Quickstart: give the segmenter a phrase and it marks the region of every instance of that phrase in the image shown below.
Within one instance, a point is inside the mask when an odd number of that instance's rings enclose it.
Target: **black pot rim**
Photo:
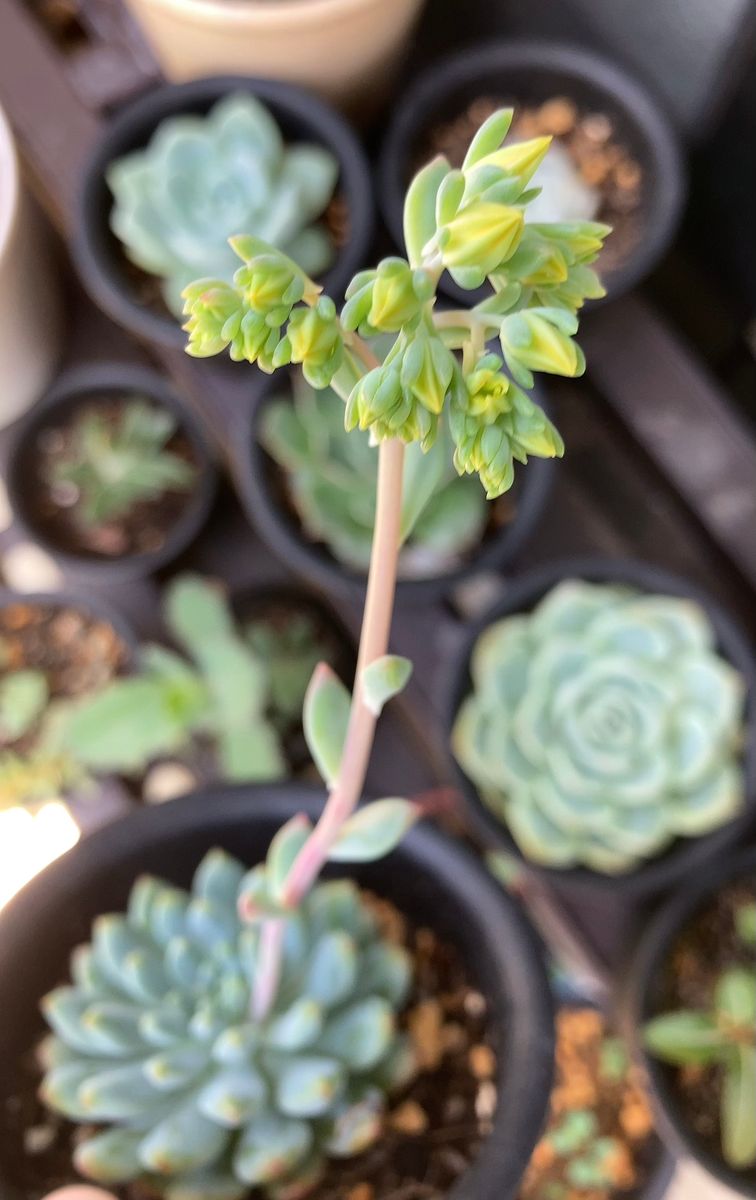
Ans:
[[[269,459],[257,435],[260,417],[265,405],[282,386],[282,377],[261,377],[256,386],[253,402],[242,419],[242,431],[233,448],[233,470],[239,496],[247,518],[271,551],[301,576],[330,593],[348,599],[361,600],[365,595],[367,576],[340,563],[326,547],[310,541],[298,524],[275,502],[268,485]],[[454,569],[439,575],[416,578],[398,578],[397,597],[400,602],[419,603],[440,600],[460,584],[483,571],[502,571],[513,561],[531,536],[546,509],[554,483],[556,462],[533,457],[522,470],[516,517],[513,521],[488,537],[480,548]],[[537,393],[538,402],[549,412],[542,390]]]
[[[751,846],[727,861],[718,863],[704,876],[691,876],[691,881],[666,902],[646,926],[627,971],[623,1001],[634,1053],[645,1071],[662,1134],[671,1147],[679,1154],[692,1158],[717,1180],[737,1193],[750,1198],[756,1197],[756,1172],[751,1170],[750,1177],[732,1168],[702,1145],[687,1124],[670,1086],[667,1067],[646,1050],[640,1033],[644,1025],[657,1012],[651,994],[654,983],[663,969],[672,946],[682,930],[720,889],[743,876],[756,874],[756,847]]]
[[[603,890],[639,900],[684,882],[693,873],[709,866],[720,854],[739,843],[756,819],[756,657],[747,637],[730,613],[698,586],[656,565],[639,559],[580,556],[555,560],[513,578],[505,596],[465,628],[464,636],[448,666],[443,693],[443,724],[447,747],[460,703],[469,690],[469,662],[476,641],[492,622],[519,611],[528,610],[559,581],[570,578],[609,583],[627,583],[643,591],[688,597],[698,602],[705,610],[714,627],[721,652],[745,677],[748,693],[746,720],[747,744],[744,752],[745,802],[742,813],[722,827],[697,838],[679,839],[666,851],[632,871],[618,875],[604,875],[586,868],[548,868],[529,862],[504,825],[484,805],[475,786],[448,750],[456,781],[463,794],[470,819],[483,842],[513,855],[550,883],[564,888]]]
[[[404,167],[409,146],[446,93],[473,83],[478,76],[492,70],[542,68],[571,77],[591,87],[612,106],[628,115],[650,159],[647,174],[654,183],[643,239],[625,263],[610,273],[611,293],[602,300],[589,302],[588,308],[618,298],[645,278],[670,244],[678,225],[686,190],[686,173],[678,137],[660,102],[620,64],[603,55],[570,42],[545,39],[505,39],[477,44],[451,55],[426,71],[403,95],[383,144],[378,167],[378,193],[381,212],[397,245],[403,245],[402,219],[405,185]],[[478,293],[460,289],[446,272],[440,280],[440,289],[457,302],[468,304],[487,294],[484,288]]]
[[[321,143],[332,151],[340,164],[340,182],[349,212],[349,237],[323,281],[325,291],[339,302],[355,271],[362,266],[374,233],[375,217],[370,170],[361,146],[346,120],[320,99],[298,86],[279,80],[232,74],[217,75],[181,83],[164,83],[126,105],[106,127],[83,168],[82,183],[77,197],[72,251],[75,265],[89,294],[118,323],[140,338],[179,350],[187,340],[177,320],[138,304],[125,285],[120,256],[114,255],[108,221],[112,201],[105,180],[105,170],[115,158],[146,142],[160,121],[181,112],[207,109],[213,102],[234,91],[251,92],[270,108],[277,120],[301,127],[301,136]]]
[[[150,575],[174,560],[193,541],[207,521],[217,488],[217,472],[200,423],[180,394],[163,376],[150,369],[139,366],[106,361],[72,369],[61,375],[41,400],[27,413],[19,424],[10,450],[7,481],[10,504],[20,528],[58,562],[63,569],[82,577],[115,580],[137,579]],[[33,452],[33,443],[38,434],[56,415],[76,409],[79,398],[83,404],[93,393],[118,393],[122,392],[142,393],[173,413],[190,444],[198,465],[198,479],[184,511],[168,532],[161,546],[152,551],[109,558],[63,550],[35,518],[27,500],[27,482],[23,468],[25,455]]]
[[[525,1167],[543,1123],[551,1084],[553,1059],[553,1014],[551,994],[536,937],[516,902],[497,885],[470,851],[429,825],[419,825],[381,867],[379,890],[395,894],[396,869],[403,865],[402,876],[412,888],[423,875],[465,914],[471,940],[477,938],[481,978],[489,984],[492,1015],[502,1035],[499,1075],[499,1100],[492,1131],[473,1166],[449,1194],[449,1200],[514,1200]],[[0,915],[0,985],[15,986],[17,956],[29,950],[33,933],[70,908],[75,893],[98,887],[96,882],[125,866],[136,875],[147,844],[153,854],[166,852],[166,874],[172,874],[177,837],[193,862],[214,842],[237,831],[242,818],[275,826],[298,810],[315,815],[324,803],[319,789],[287,783],[268,786],[211,788],[159,807],[139,810],[93,833],[43,871],[9,902]],[[345,873],[364,878],[360,868]]]
[[[44,607],[67,608],[75,609],[98,620],[102,620],[111,626],[123,644],[126,650],[125,668],[133,667],[138,660],[140,644],[135,632],[120,612],[100,596],[93,593],[83,594],[75,590],[66,588],[58,591],[40,592],[20,592],[0,586],[0,610],[15,604]]]

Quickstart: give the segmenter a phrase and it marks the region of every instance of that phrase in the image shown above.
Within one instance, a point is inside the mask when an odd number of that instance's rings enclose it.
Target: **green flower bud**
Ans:
[[[477,268],[488,274],[492,273],[513,254],[521,238],[524,226],[524,217],[520,209],[486,201],[478,201],[465,206],[447,225],[440,228],[438,236],[444,265],[448,268],[470,267]]]
[[[425,450],[434,442],[437,431],[437,418],[420,405],[402,383],[400,361],[396,360],[375,368],[364,376],[354,388],[347,402],[345,417],[347,431],[358,427],[363,430],[369,429],[374,439],[378,442],[395,437],[407,443],[419,441]]]
[[[402,358],[401,378],[403,386],[430,412],[437,415],[442,411],[454,372],[455,364],[454,356],[438,337],[422,327],[413,333]]]
[[[304,275],[296,271],[285,256],[272,253],[257,255],[234,273],[234,283],[243,294],[248,306],[258,312],[265,314],[273,310],[282,310],[284,315],[278,324],[286,320],[292,307],[301,300],[305,289]]]
[[[515,176],[522,187],[529,182],[548,151],[552,138],[548,136],[542,136],[530,140],[503,146],[478,160],[475,168],[497,167],[505,177]]]
[[[528,394],[511,384],[510,389],[510,398],[512,402],[511,421],[511,435],[513,442],[520,452],[518,456],[524,461],[529,454],[544,458],[562,457],[565,449],[563,439],[556,428],[539,405]]]
[[[245,306],[242,298],[232,286],[221,281],[205,279],[197,281],[188,286],[182,294],[185,302],[184,312],[188,319],[182,328],[189,334],[188,353],[195,357],[209,357],[215,355],[230,345],[235,349],[240,346],[239,330],[243,322]]]
[[[481,424],[473,417],[463,417],[451,422],[452,435],[455,442],[454,465],[459,474],[478,474],[488,499],[494,499],[510,489],[514,480],[514,465],[511,440],[507,431],[506,417],[502,416],[490,424]]]
[[[384,332],[397,332],[401,327],[414,319],[420,310],[420,303],[414,289],[414,274],[408,263],[400,258],[386,258],[379,264],[372,290],[372,302],[368,317],[369,324],[375,329]]]
[[[313,308],[304,307],[293,310],[288,327],[287,336],[291,362],[302,364],[304,376],[312,386],[318,388],[329,386],[343,359],[343,343],[333,303],[328,297],[322,297]]]
[[[465,378],[467,393],[467,412],[472,416],[492,421],[502,414],[510,411],[512,407],[512,399],[510,393],[512,386],[508,377],[501,372],[502,361],[496,354],[489,354],[480,359],[473,372]]]
[[[525,387],[531,387],[533,383],[532,371],[536,370],[568,377],[580,376],[585,368],[585,360],[581,350],[569,335],[577,330],[577,320],[572,314],[554,308],[524,309],[505,318],[501,326],[500,341],[507,365],[515,379]]]

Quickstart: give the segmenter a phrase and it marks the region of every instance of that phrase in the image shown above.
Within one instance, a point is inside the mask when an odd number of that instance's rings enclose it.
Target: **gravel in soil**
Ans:
[[[401,1022],[413,1039],[422,1069],[412,1084],[395,1098],[385,1120],[383,1134],[373,1148],[355,1159],[330,1162],[325,1176],[309,1200],[445,1200],[455,1182],[471,1164],[491,1129],[496,1103],[496,1052],[489,1039],[487,1006],[484,997],[472,987],[457,952],[425,927],[413,927],[389,902],[373,900],[385,935],[408,946],[415,962],[415,985]],[[30,1051],[21,1063],[10,1092],[0,1103],[0,1169],[10,1200],[39,1200],[47,1191],[72,1181],[71,1150],[77,1135],[76,1127],[46,1111],[36,1095],[40,1074],[36,1053]],[[146,1185],[129,1185],[119,1190],[121,1200],[155,1200],[155,1193]]]
[[[125,666],[128,656],[128,649],[108,621],[71,607],[32,603],[20,600],[0,607],[0,672],[30,669],[42,671],[47,681],[50,697],[54,699],[81,696],[99,689]],[[33,740],[35,730],[20,740],[6,744],[0,736],[0,750],[26,751]]]
[[[600,192],[601,202],[596,219],[612,226],[613,230],[598,260],[598,271],[607,274],[620,267],[631,257],[643,234],[643,216],[644,180],[642,167],[621,139],[610,116],[600,111],[581,109],[567,96],[557,95],[538,105],[520,105],[516,99],[485,95],[476,99],[456,117],[438,124],[427,131],[413,166],[413,170],[436,154],[444,154],[455,167],[461,166],[470,141],[479,127],[496,109],[511,104],[516,108],[510,136],[514,140],[524,140],[548,134],[564,146],[583,181]]]
[[[683,1008],[695,1011],[710,1011],[717,980],[722,971],[734,966],[754,967],[754,954],[736,934],[735,913],[744,905],[756,901],[756,879],[731,885],[718,894],[715,900],[701,911],[681,934],[672,950],[659,1006],[659,1013]],[[690,1065],[683,1068],[669,1068],[669,1078],[685,1119],[707,1150],[718,1158],[722,1157],[719,1117],[723,1077],[719,1067]],[[756,1170],[749,1173],[756,1178]]]
[[[565,1009],[558,1013],[554,1084],[546,1129],[533,1154],[520,1193],[520,1200],[608,1200],[636,1189],[647,1175],[649,1139],[653,1131],[651,1112],[637,1067],[633,1066],[621,1041],[611,1034],[601,1013],[591,1008]]]
[[[106,397],[90,397],[61,420],[50,424],[39,431],[30,457],[28,491],[32,513],[37,526],[57,548],[64,552],[102,559],[111,559],[159,551],[192,501],[193,488],[169,488],[156,497],[137,501],[123,514],[93,525],[81,517],[79,491],[75,484],[56,481],[57,472],[63,466],[77,461],[81,425],[94,410],[115,426],[121,421],[125,406],[135,399],[125,394],[121,399],[111,400]],[[166,451],[181,459],[198,473],[199,464],[190,440],[179,425],[164,447]]]

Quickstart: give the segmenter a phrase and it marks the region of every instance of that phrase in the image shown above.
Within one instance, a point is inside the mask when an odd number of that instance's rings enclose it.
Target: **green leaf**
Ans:
[[[343,1066],[334,1058],[317,1055],[297,1057],[290,1057],[283,1060],[275,1080],[277,1106],[285,1115],[293,1117],[314,1117],[326,1113],[338,1098],[344,1086],[345,1075]]]
[[[402,499],[401,536],[403,542],[409,538],[418,521],[440,486],[448,465],[446,456],[449,452],[448,446],[442,442],[435,445],[425,454],[418,443],[414,443],[406,448],[403,472]]]
[[[756,947],[756,902],[749,902],[739,906],[735,913],[735,923],[737,935],[745,945]]]
[[[738,1170],[750,1167],[756,1160],[756,1047],[741,1045],[737,1049],[725,1072],[722,1094],[721,1125],[723,1151],[726,1161]]]
[[[142,770],[156,757],[174,752],[186,744],[192,717],[196,718],[205,701],[202,692],[194,698],[194,712],[176,712],[175,691],[162,680],[153,677],[116,680],[95,696],[73,709],[61,732],[62,747],[81,764],[93,770],[132,772]]]
[[[201,653],[208,640],[216,638],[229,638],[234,636],[234,626],[226,601],[220,589],[197,575],[185,574],[174,580],[168,588],[165,599],[165,617],[167,625],[176,639],[194,656],[196,650]]]
[[[316,766],[327,785],[332,786],[338,774],[348,725],[351,705],[350,693],[328,664],[320,663],[315,669],[305,697],[303,716],[303,725],[306,741]]]
[[[309,837],[313,826],[306,814],[299,814],[292,818],[277,832],[272,841],[268,853],[266,863],[269,886],[273,899],[281,899],[281,894],[292,866]]]
[[[705,1064],[721,1059],[728,1046],[727,1040],[712,1018],[702,1013],[681,1010],[656,1017],[647,1024],[644,1031],[644,1043],[654,1056],[676,1065]]]
[[[421,265],[423,248],[436,234],[436,197],[442,182],[452,169],[446,159],[439,156],[426,165],[413,179],[407,191],[404,207],[404,236],[409,262],[414,267]]]
[[[408,800],[397,798],[388,798],[366,805],[346,821],[329,853],[329,860],[341,862],[363,862],[376,860],[392,852],[421,814],[420,809]]]
[[[483,158],[499,149],[509,131],[515,111],[510,108],[503,108],[496,111],[484,121],[471,141],[463,163],[463,171],[475,165]]]
[[[263,782],[285,778],[287,771],[287,765],[276,732],[268,725],[257,723],[248,727],[226,728],[217,733],[217,751],[219,764],[224,778],[231,781],[246,782]]]
[[[374,716],[379,716],[385,704],[404,689],[412,673],[412,662],[406,658],[394,655],[386,655],[375,660],[364,669],[361,677],[362,699]]]
[[[756,970],[745,968],[733,968],[724,972],[718,981],[715,991],[714,1002],[717,1013],[734,1025],[756,1029]]]
[[[31,670],[20,670],[11,673],[0,681],[0,735],[10,741],[15,741],[29,731],[41,715],[47,703],[49,693],[46,677],[42,672]]]

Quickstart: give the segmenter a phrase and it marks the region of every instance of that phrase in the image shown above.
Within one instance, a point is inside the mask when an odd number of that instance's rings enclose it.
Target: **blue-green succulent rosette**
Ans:
[[[639,593],[626,587],[568,580],[559,584],[529,613],[509,616],[491,625],[477,641],[471,660],[472,689],[459,710],[452,736],[454,754],[491,812],[506,825],[527,860],[551,868],[585,867],[611,876],[629,872],[665,849],[675,838],[703,836],[737,816],[744,802],[743,746],[745,683],[736,669],[718,654],[714,630],[704,610],[691,599]]]

